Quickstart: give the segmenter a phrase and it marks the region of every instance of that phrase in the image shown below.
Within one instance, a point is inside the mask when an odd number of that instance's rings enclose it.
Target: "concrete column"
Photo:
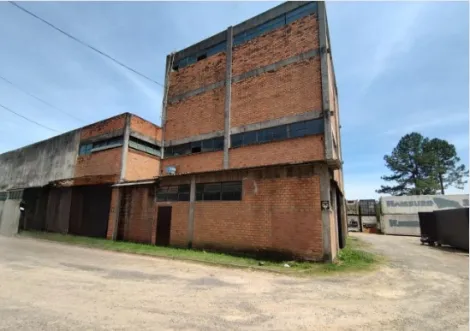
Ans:
[[[169,79],[170,73],[172,69],[173,60],[174,58],[174,54],[170,54],[172,55],[167,56],[166,62],[166,66],[164,88],[163,98],[162,102],[161,125],[162,130],[161,153],[161,159],[164,159],[164,155],[165,127],[166,121],[167,103],[168,97]],[[161,174],[156,174],[159,175]]]
[[[323,250],[323,260],[327,262],[332,262],[333,258],[332,253],[331,234],[330,215],[332,202],[330,200],[330,178],[328,170],[328,166],[325,164],[320,164],[316,167],[318,167],[320,180],[320,198],[321,202],[329,202],[330,208],[321,210],[322,220],[322,228]]]
[[[333,158],[333,145],[330,112],[329,87],[328,67],[328,63],[327,59],[328,55],[329,47],[327,39],[326,20],[326,10],[324,2],[318,2],[318,23],[320,55],[321,82],[322,90],[322,108],[324,119],[324,132],[325,154],[325,158],[328,160]]]
[[[114,224],[112,236],[112,240],[117,240],[120,219],[119,218],[120,214],[121,200],[121,192],[122,188],[118,187],[119,188],[113,188],[113,190],[116,190],[116,197],[115,206],[111,206],[111,208],[115,207],[114,214]]]
[[[130,130],[130,122],[131,116],[130,114],[126,114],[123,143],[122,147],[121,164],[120,182],[124,181],[126,172],[127,160],[129,142]]]
[[[195,178],[194,174],[191,178],[190,187],[190,200],[189,204],[188,223],[188,234],[187,232],[188,240],[188,248],[192,248],[194,229],[194,213],[196,197],[196,185]]]
[[[224,169],[229,169],[229,159],[230,137],[230,123],[231,95],[231,91],[232,69],[232,57],[233,35],[233,28],[229,27],[227,30],[227,35],[226,40],[227,44],[226,53],[226,68],[225,91],[224,119],[224,158],[223,163]]]

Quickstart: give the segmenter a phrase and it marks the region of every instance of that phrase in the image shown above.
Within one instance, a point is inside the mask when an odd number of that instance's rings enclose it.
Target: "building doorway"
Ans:
[[[171,220],[172,210],[172,206],[158,207],[157,219],[156,240],[156,245],[163,246],[168,246],[170,243]]]

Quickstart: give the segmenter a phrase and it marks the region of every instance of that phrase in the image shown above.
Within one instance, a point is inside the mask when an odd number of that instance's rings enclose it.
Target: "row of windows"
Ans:
[[[85,143],[80,145],[79,150],[79,155],[87,155],[92,153],[96,149],[107,147],[111,148],[121,146],[123,143],[123,138],[124,137],[120,136],[92,143]],[[141,151],[148,153],[148,154],[160,156],[160,148],[157,146],[147,142],[134,137],[130,137],[129,142],[129,147]]]
[[[6,200],[8,196],[8,192],[0,192],[0,201],[4,201]]]
[[[223,150],[224,146],[224,137],[217,137],[214,138],[178,145],[167,147],[165,149],[165,156],[171,156],[186,155],[198,153],[203,152],[218,151]]]
[[[155,145],[139,139],[134,137],[130,137],[129,142],[129,147],[138,150],[152,155],[159,156],[161,155],[160,149],[159,147]]]
[[[290,12],[281,15],[267,22],[248,30],[234,36],[234,41],[233,39],[234,46],[237,46],[270,31],[279,28],[303,17],[316,12],[317,8],[317,4],[313,1]],[[172,66],[174,71],[185,67],[225,50],[226,46],[226,42],[225,41],[193,55],[185,57]]]
[[[242,181],[237,181],[235,182],[212,183],[196,184],[196,201],[216,201],[220,200],[225,201],[240,201],[242,198]],[[189,183],[184,185],[160,187],[157,192],[157,201],[189,201],[190,187]]]
[[[85,143],[80,145],[79,151],[79,155],[86,155],[91,154],[94,149],[96,149],[106,147],[116,147],[122,145],[123,139],[122,135],[121,137],[116,137],[92,143]]]
[[[260,130],[240,133],[231,136],[231,147],[234,148],[248,145],[268,142],[287,139],[307,136],[322,133],[324,129],[323,119],[314,119],[316,120],[311,120],[294,123]]]

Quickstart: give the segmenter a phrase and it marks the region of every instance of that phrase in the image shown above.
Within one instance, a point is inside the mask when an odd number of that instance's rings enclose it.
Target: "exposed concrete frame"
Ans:
[[[246,79],[254,77],[259,76],[267,72],[271,72],[276,71],[283,67],[315,57],[320,54],[320,49],[312,49],[308,51],[279,61],[265,66],[254,69],[236,76],[231,77],[231,82],[236,83]],[[175,96],[168,100],[168,104],[173,104],[194,96],[216,89],[228,84],[228,80],[223,81],[219,81],[197,89],[185,92],[179,95]],[[228,60],[228,53],[227,55],[227,62]]]
[[[230,134],[234,134],[259,130],[277,126],[299,122],[314,119],[319,119],[323,117],[322,110],[313,110],[311,111],[300,114],[284,117],[276,119],[269,120],[261,122],[234,127],[230,129]]]
[[[116,241],[117,239],[119,226],[120,220],[120,216],[121,196],[121,189],[117,189],[117,200],[115,212],[114,226],[112,236],[112,240]]]
[[[331,239],[331,233],[330,214],[331,210],[330,191],[330,177],[327,164],[323,163],[318,165],[320,181],[320,201],[328,201],[330,205],[330,209],[321,210],[322,224],[322,231],[323,253],[323,260],[327,262],[333,262]]]
[[[325,154],[325,158],[327,161],[333,159],[333,147],[331,123],[330,111],[329,88],[328,65],[327,59],[328,53],[328,47],[326,35],[325,2],[318,2],[318,15],[320,56],[321,83],[322,89],[322,108],[324,116],[324,132]]]
[[[166,61],[166,71],[164,86],[164,90],[162,104],[161,126],[162,128],[162,143],[161,141],[162,146],[165,146],[165,133],[167,109],[168,91],[169,83],[169,79],[171,67],[173,61],[171,60],[174,55],[172,54],[167,56]],[[164,148],[161,148],[161,157],[163,160],[164,156]]]
[[[232,64],[232,58],[233,36],[233,31],[232,27],[227,28],[226,69],[225,91],[224,114],[224,147],[223,168],[228,170],[229,166],[229,159],[230,137],[231,111],[231,98]]]
[[[129,146],[130,126],[131,116],[130,114],[126,114],[124,133],[123,146],[122,145],[121,163],[120,182],[124,181],[126,172],[127,164],[127,157]]]
[[[285,2],[267,11],[234,26],[233,29],[233,35],[236,35],[262,24],[285,13],[307,4],[309,2]],[[192,55],[208,48],[216,45],[226,40],[226,35],[225,30],[200,42],[186,48],[180,51],[175,54],[175,60],[176,62],[184,58],[189,55]]]
[[[161,147],[162,146],[161,141],[152,138],[144,135],[131,129],[130,132],[130,137],[133,137],[151,144],[157,146],[157,147]]]
[[[188,222],[188,230],[187,234],[188,248],[192,248],[193,239],[194,231],[194,212],[195,208],[196,192],[196,178],[193,174],[191,177],[190,186],[190,199],[189,203]]]

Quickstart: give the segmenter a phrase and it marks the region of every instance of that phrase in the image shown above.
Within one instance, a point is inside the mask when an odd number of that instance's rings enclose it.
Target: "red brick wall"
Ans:
[[[224,129],[224,112],[225,88],[219,88],[204,93],[167,106],[167,118],[165,136],[165,140],[170,140],[183,138]]]
[[[276,71],[265,73],[259,76],[246,79],[232,85],[231,124],[232,127],[269,120],[302,113],[314,110],[321,110],[322,95],[321,94],[321,82],[320,61],[318,56],[304,61],[296,63],[283,67]]]
[[[138,186],[126,187],[121,188],[122,197],[121,200],[121,210],[119,222],[123,222],[120,226],[124,228],[123,235],[123,240],[134,242],[148,243],[152,243],[152,234],[156,220],[154,196],[155,198],[153,185]]]
[[[108,222],[107,239],[112,239],[114,230],[114,226],[117,218],[117,215],[119,207],[119,188],[113,188],[112,190],[110,206],[110,210]]]
[[[81,129],[81,140],[107,133],[121,129],[123,129],[125,125],[125,121],[126,113],[118,116],[102,121],[96,123],[88,126]]]
[[[142,134],[142,135],[156,139],[161,141],[161,128],[158,126],[141,118],[134,115],[132,115],[131,118],[130,122],[130,126],[131,130],[135,131]]]
[[[219,170],[223,168],[223,151],[219,151],[215,152],[207,152],[203,153],[184,156],[171,157],[166,159],[162,160],[162,164],[161,169],[164,170],[166,166],[173,165],[171,166],[176,166],[177,172],[179,174],[210,171]]]
[[[319,160],[324,160],[324,148],[323,135],[316,135],[314,136],[290,139],[283,141],[248,146],[230,149],[229,160],[230,164],[230,168],[241,168],[275,164],[290,163],[298,163]]]
[[[234,48],[233,53],[232,73],[234,76],[254,69],[260,67],[300,54],[319,47],[318,36],[318,24],[315,15],[310,15],[299,20],[297,20],[281,28],[275,30],[253,39]]]
[[[223,80],[225,78],[226,56],[224,52],[216,54],[189,66],[182,68],[175,72],[171,72],[169,82],[170,82],[168,94],[170,98],[177,95]]]
[[[310,178],[254,179],[245,179],[243,186],[243,200],[239,202],[196,202],[194,225],[194,247],[212,247],[222,249],[246,251],[261,250],[280,252],[290,252],[305,258],[316,259],[322,259],[322,226],[320,206],[319,183],[319,178],[315,176]]]
[[[120,173],[122,148],[118,147],[97,152],[87,155],[81,155],[77,157],[75,169],[75,177],[89,176],[110,175],[119,175]]]
[[[129,148],[127,159],[127,164],[126,169],[125,180],[131,181],[134,180],[150,179],[160,175],[160,158],[155,156],[150,155],[146,153]]]

